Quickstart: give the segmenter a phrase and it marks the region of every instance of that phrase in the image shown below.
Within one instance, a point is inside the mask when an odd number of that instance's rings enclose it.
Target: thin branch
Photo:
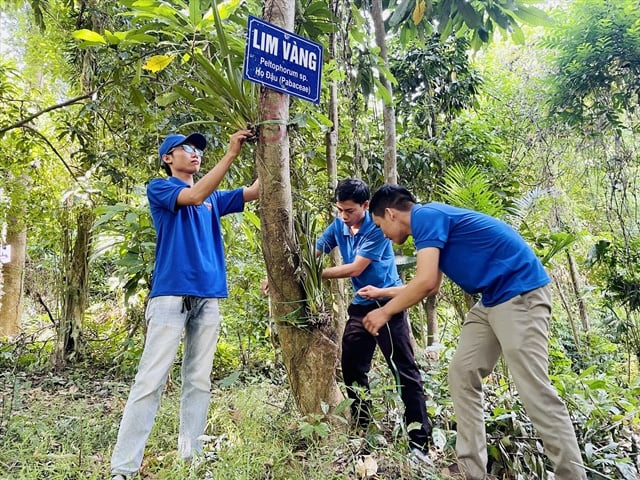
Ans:
[[[25,124],[22,128],[24,128],[34,133],[40,137],[52,150],[60,160],[63,164],[69,173],[76,182],[78,182],[77,178],[65,160],[47,138],[40,132],[34,128]]]
[[[36,292],[36,297],[38,301],[45,310],[51,322],[57,331],[58,325],[53,315],[47,305],[44,301],[40,293]]]
[[[53,110],[65,107],[76,103],[91,97],[102,87],[100,87],[86,94],[69,100],[59,104],[53,105],[45,109],[35,113],[26,118],[8,126],[0,128],[0,136],[6,132],[23,126],[38,117]]]

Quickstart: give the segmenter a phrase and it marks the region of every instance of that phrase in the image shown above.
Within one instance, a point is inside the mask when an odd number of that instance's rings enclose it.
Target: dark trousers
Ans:
[[[394,315],[387,324],[379,330],[379,335],[374,337],[364,328],[362,321],[368,312],[375,309],[378,305],[363,305],[351,304],[348,309],[349,318],[342,339],[342,370],[348,396],[354,400],[351,407],[353,416],[360,425],[364,426],[368,424],[370,413],[370,404],[359,396],[354,386],[363,387],[368,393],[369,389],[368,375],[376,345],[379,346],[396,381],[405,409],[404,419],[407,425],[416,422],[422,426],[408,432],[412,445],[425,450],[430,443],[431,425],[427,413],[421,376],[415,361],[411,344],[406,311]]]

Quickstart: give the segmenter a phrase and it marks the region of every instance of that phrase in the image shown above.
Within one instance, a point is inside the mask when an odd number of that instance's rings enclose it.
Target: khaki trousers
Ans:
[[[486,479],[487,455],[486,434],[483,413],[482,379],[492,372],[501,354],[503,355],[527,413],[543,442],[546,454],[553,464],[556,480],[587,480],[582,464],[581,454],[567,409],[552,385],[548,375],[548,331],[551,312],[551,291],[548,285],[518,296],[494,307],[485,307],[479,302],[469,311],[461,330],[459,344],[450,366],[449,377],[450,390],[457,419],[457,439],[456,448],[460,470],[471,480],[482,480]]]

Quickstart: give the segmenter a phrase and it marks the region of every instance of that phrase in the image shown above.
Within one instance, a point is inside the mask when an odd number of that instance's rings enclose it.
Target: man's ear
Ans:
[[[385,216],[386,218],[387,214],[389,215],[389,219],[393,221],[396,218],[395,213],[391,208],[385,208]]]
[[[364,209],[367,210],[369,207],[370,202],[371,201],[367,200],[362,204]]]

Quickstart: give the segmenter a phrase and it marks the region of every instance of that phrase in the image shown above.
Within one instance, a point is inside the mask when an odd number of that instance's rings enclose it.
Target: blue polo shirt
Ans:
[[[178,195],[183,188],[190,188],[188,184],[174,177],[153,179],[149,184],[147,190],[151,213],[157,234],[154,270],[150,297],[161,296],[180,296],[189,295],[207,298],[223,298],[228,296],[226,277],[226,268],[220,223],[220,217],[227,214],[244,211],[243,188],[227,191],[215,191],[199,206],[187,206],[177,207],[176,203]]]
[[[436,247],[440,249],[439,266],[440,270],[469,294],[482,293],[482,305],[489,307],[497,305],[521,294],[548,284],[550,279],[541,263],[531,248],[515,230],[505,223],[493,217],[474,211],[433,202],[423,205],[415,205],[411,212],[411,228],[416,248]]]
[[[336,218],[326,229],[316,243],[316,249],[328,254],[336,245],[339,249],[345,264],[353,263],[357,255],[372,261],[358,277],[351,277],[352,285],[356,291],[364,286],[371,285],[382,288],[397,286],[402,284],[398,274],[391,242],[385,238],[382,232],[373,222],[368,211],[365,211],[365,217],[358,233],[351,235],[349,227],[340,218]],[[353,304],[368,305],[372,304],[376,301],[355,295],[352,301]]]

